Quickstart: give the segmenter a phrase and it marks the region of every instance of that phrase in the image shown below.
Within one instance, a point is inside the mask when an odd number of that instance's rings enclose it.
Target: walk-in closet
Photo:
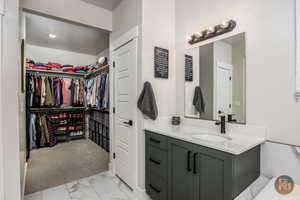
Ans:
[[[110,144],[109,127],[109,109],[110,105],[109,98],[110,82],[109,69],[109,32],[84,25],[72,23],[31,13],[25,13],[25,33],[22,52],[24,63],[24,90],[26,94],[26,126],[27,168],[25,194],[29,194],[57,186],[100,173],[108,170]]]

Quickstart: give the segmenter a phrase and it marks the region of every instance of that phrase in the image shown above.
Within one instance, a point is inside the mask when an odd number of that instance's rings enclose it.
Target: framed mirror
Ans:
[[[246,124],[246,56],[245,33],[241,33],[230,37],[207,44],[186,50],[184,55],[185,65],[185,117],[206,120],[219,120],[220,115],[226,115],[228,122]]]

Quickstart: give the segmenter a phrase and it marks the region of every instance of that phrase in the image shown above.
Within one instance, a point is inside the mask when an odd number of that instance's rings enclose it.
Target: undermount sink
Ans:
[[[212,135],[206,134],[200,134],[198,135],[192,135],[192,138],[202,140],[214,142],[223,142],[232,140],[232,138],[225,136]]]

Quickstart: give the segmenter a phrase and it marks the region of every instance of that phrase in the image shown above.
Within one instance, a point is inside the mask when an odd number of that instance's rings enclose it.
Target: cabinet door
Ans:
[[[168,154],[169,163],[168,161],[169,171],[168,169],[169,175],[168,187],[169,195],[168,194],[169,200],[193,200],[193,180],[192,161],[192,157],[193,153],[192,149],[192,145],[188,143],[173,139],[168,139],[168,144],[169,156]]]
[[[198,150],[194,157],[195,159],[195,165],[194,188],[194,200],[232,200],[232,164],[230,155],[224,155],[220,152],[214,150],[210,150],[203,148],[197,147]]]

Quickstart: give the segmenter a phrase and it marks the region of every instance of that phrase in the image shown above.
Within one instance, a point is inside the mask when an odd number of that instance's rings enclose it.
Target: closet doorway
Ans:
[[[109,31],[97,29],[83,25],[72,23],[30,13],[26,13],[24,26],[27,32],[24,37],[25,45],[24,52],[25,60],[24,73],[26,92],[26,118],[27,168],[25,194],[30,194],[100,173],[108,170],[110,145],[109,126],[109,60]]]

